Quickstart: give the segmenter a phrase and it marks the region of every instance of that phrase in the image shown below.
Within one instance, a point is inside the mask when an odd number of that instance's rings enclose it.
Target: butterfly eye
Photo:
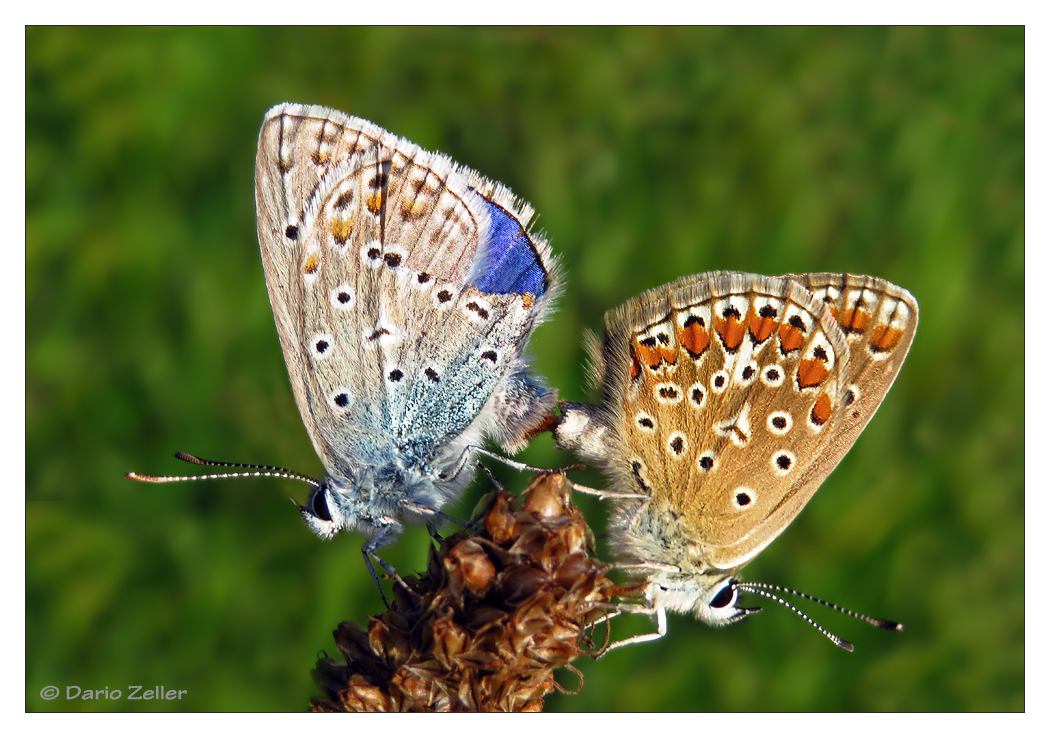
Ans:
[[[331,521],[332,519],[327,503],[326,496],[323,491],[319,490],[314,494],[310,504],[312,513],[318,518],[325,521]]]
[[[735,600],[735,589],[733,584],[729,583],[718,592],[712,600],[710,604],[710,608],[720,609],[731,605]]]

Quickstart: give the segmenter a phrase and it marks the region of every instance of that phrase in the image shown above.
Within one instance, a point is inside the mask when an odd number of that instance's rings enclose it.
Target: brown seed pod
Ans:
[[[342,623],[334,634],[341,659],[325,657],[319,660],[313,676],[326,695],[310,702],[314,711],[539,711],[546,696],[559,687],[552,672],[581,655],[596,653],[589,628],[612,608],[610,603],[623,590],[605,576],[608,566],[590,556],[593,535],[579,512],[572,506],[570,486],[562,473],[537,474],[519,499],[502,489],[488,496],[475,515],[475,527],[446,538],[422,575],[406,578],[407,589],[395,583],[392,610],[372,618],[367,631],[353,623]]]

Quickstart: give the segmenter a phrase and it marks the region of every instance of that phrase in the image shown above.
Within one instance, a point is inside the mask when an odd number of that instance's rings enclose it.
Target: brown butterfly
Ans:
[[[657,632],[631,638],[616,645],[655,639],[666,633],[666,611],[689,612],[716,627],[738,621],[758,609],[737,606],[738,592],[753,592],[781,602],[812,623],[810,619],[767,590],[789,591],[775,586],[737,582],[736,574],[787,527],[846,453],[876,411],[896,377],[915,334],[919,306],[908,291],[874,277],[826,273],[772,277],[736,272],[712,272],[684,278],[643,294],[607,314],[605,342],[590,341],[602,406],[562,402],[562,418],[553,433],[558,444],[604,470],[616,499],[609,536],[627,569],[646,576],[645,606],[634,609],[656,615]],[[900,630],[900,625],[859,615],[876,626]],[[838,646],[853,647],[821,628]]]

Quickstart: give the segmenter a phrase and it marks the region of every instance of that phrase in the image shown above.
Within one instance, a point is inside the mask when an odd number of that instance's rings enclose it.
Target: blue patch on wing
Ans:
[[[530,293],[537,298],[547,291],[547,274],[539,260],[539,256],[521,225],[502,208],[485,199],[491,222],[488,245],[476,277],[471,284],[481,292],[492,294],[519,294]]]

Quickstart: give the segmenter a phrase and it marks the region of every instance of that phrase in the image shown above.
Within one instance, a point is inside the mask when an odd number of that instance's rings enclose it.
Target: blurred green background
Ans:
[[[568,399],[588,399],[580,334],[600,327],[602,313],[637,293],[687,274],[719,268],[775,273],[828,270],[880,275],[913,291],[922,309],[918,335],[899,379],[875,419],[802,515],[745,573],[749,579],[793,586],[861,611],[907,623],[903,635],[881,632],[812,604],[805,610],[858,648],[849,655],[775,604],[744,623],[720,631],[675,615],[665,640],[577,663],[587,679],[582,693],[548,700],[556,710],[1020,710],[1024,708],[1023,316],[1024,32],[1021,28],[653,29],[28,29],[26,33],[27,370],[26,649],[27,710],[303,710],[316,689],[309,674],[318,651],[334,652],[331,632],[342,619],[363,622],[382,606],[361,562],[358,533],[323,543],[312,536],[286,498],[307,496],[304,485],[265,479],[150,487],[122,479],[124,472],[191,473],[172,451],[322,472],[295,409],[265,291],[254,226],[253,169],[257,133],[264,111],[282,100],[325,104],[365,118],[505,183],[530,202],[566,269],[568,288],[557,315],[534,335],[535,364]],[[45,702],[38,694],[45,685],[123,688],[132,683],[187,690],[182,702]],[[428,539],[416,529],[383,554],[403,572],[423,567]],[[571,462],[543,437],[519,458],[544,467]],[[652,627],[637,616],[616,622],[616,638]],[[598,532],[605,527],[602,505],[580,500]],[[457,510],[465,516],[481,494],[479,480]],[[574,473],[580,483],[602,483],[590,470]],[[513,489],[526,479],[498,470]]]

